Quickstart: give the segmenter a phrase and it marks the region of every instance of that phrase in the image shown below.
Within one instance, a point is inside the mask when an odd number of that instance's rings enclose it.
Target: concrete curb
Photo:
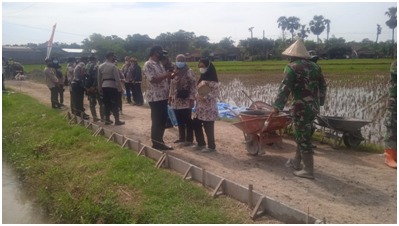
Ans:
[[[245,187],[234,182],[219,176],[202,168],[175,157],[172,153],[159,151],[140,142],[124,136],[109,129],[93,123],[78,116],[72,115],[68,112],[65,117],[70,124],[79,124],[93,131],[93,136],[101,135],[107,138],[107,142],[112,141],[119,144],[123,148],[127,148],[137,152],[139,156],[144,156],[156,161],[155,167],[162,168],[160,167],[171,169],[183,175],[183,179],[196,181],[201,184],[206,188],[213,189],[212,196],[215,198],[220,195],[225,195],[246,204],[252,211],[250,217],[255,220],[259,216],[263,214],[269,215],[285,223],[305,224],[322,223],[326,223],[325,219],[321,220],[309,214],[297,209],[288,206],[254,190],[251,184]]]

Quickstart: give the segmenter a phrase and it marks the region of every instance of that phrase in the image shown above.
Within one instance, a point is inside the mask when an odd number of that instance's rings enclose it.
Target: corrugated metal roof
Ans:
[[[33,49],[28,47],[8,46],[2,46],[2,50],[5,51],[20,52],[36,52],[39,50],[35,50]]]
[[[76,49],[66,48],[62,48],[63,51],[69,53],[83,53],[83,49]]]

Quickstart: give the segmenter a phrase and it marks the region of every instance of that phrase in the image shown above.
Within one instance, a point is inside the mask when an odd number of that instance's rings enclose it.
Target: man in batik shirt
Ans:
[[[152,122],[151,129],[151,137],[153,145],[153,148],[165,151],[166,150],[172,150],[173,148],[169,146],[165,145],[163,139],[167,117],[169,90],[169,85],[170,79],[174,77],[171,72],[167,72],[161,62],[161,61],[164,56],[163,50],[161,46],[153,46],[150,51],[150,57],[148,61],[144,65],[143,70],[143,74],[147,81],[147,85],[146,98],[150,106],[151,112],[151,118]]]

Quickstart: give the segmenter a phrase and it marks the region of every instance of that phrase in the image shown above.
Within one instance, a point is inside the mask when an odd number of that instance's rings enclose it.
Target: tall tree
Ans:
[[[218,43],[218,47],[225,50],[229,50],[233,48],[234,48],[234,41],[230,38],[232,37],[226,37],[224,38]]]
[[[397,7],[392,7],[388,9],[388,11],[384,14],[386,15],[390,18],[388,19],[390,20],[386,21],[386,25],[391,29],[392,29],[392,58],[394,58],[394,52],[395,46],[394,39],[395,29],[397,26]]]
[[[299,29],[300,25],[301,26],[299,22],[301,20],[297,17],[288,17],[287,20],[287,29],[291,34],[291,41],[293,41],[294,37],[294,32]]]
[[[378,23],[377,26],[377,34],[375,43],[377,44],[378,42],[379,35],[381,34],[382,28]]]
[[[204,35],[197,37],[195,37],[193,45],[194,48],[197,48],[204,49],[210,46],[209,39],[207,36],[202,36]]]
[[[287,26],[288,22],[286,17],[284,16],[280,16],[282,17],[279,17],[277,21],[278,25],[278,28],[281,28],[282,32],[282,37],[284,43],[285,40],[285,31],[287,28]]]
[[[96,54],[98,58],[105,58],[106,53],[109,51],[114,51],[117,56],[121,57],[126,56],[127,52],[125,49],[125,41],[121,38],[115,35],[108,36],[104,36],[100,34],[94,33],[93,34],[89,36],[89,38],[82,41],[83,47],[85,53],[89,53],[93,51],[91,50],[96,50]]]
[[[305,25],[301,25],[301,28],[299,34],[298,32],[298,36],[304,40],[308,37],[308,35],[306,35],[310,33],[310,29],[305,27],[307,26]]]
[[[330,29],[330,25],[331,21],[328,19],[324,19],[324,21],[323,21],[326,27],[327,37],[326,41],[328,44],[329,39]]]
[[[324,18],[322,15],[316,15],[312,18],[314,19],[309,22],[310,29],[313,34],[317,36],[317,43],[321,42],[320,41],[319,36],[325,29]]]
[[[129,51],[133,53],[139,53],[137,52],[145,53],[146,50],[152,46],[154,41],[147,35],[135,34],[131,35],[128,35],[126,39],[125,40],[126,43],[125,48]]]

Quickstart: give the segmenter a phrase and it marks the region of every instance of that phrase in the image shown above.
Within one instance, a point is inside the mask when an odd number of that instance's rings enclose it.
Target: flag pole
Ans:
[[[54,24],[52,31],[52,33],[49,41],[48,42],[47,53],[46,58],[49,58],[50,56],[53,44],[53,40],[56,27],[57,24]]]

